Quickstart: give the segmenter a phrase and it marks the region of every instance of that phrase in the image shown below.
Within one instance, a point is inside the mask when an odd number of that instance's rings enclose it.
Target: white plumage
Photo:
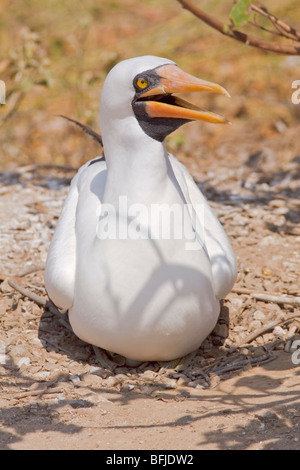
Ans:
[[[88,162],[80,168],[72,182],[50,246],[45,273],[45,285],[50,298],[60,309],[69,311],[70,323],[76,335],[87,342],[137,361],[175,359],[196,350],[214,327],[219,316],[219,301],[232,289],[236,276],[236,264],[235,257],[225,232],[187,170],[166,149],[165,144],[145,132],[134,110],[133,101],[140,93],[133,85],[135,78],[148,70],[150,79],[153,69],[159,75],[161,67],[167,66],[166,70],[174,70],[174,63],[166,59],[146,56],[121,62],[108,74],[102,90],[100,110],[100,123],[104,147],[105,161]],[[198,212],[198,225],[190,216],[184,235],[179,239],[174,236],[177,222],[171,223],[171,237],[163,238],[104,237],[99,224],[102,207],[110,205],[119,216],[121,195],[130,209],[137,204],[145,209],[139,220],[139,229],[145,233],[156,233],[157,218],[152,217],[151,209],[156,205],[167,215],[169,207],[185,208],[188,203]],[[118,217],[119,229],[127,230],[132,219]],[[193,249],[186,249],[196,228]]]

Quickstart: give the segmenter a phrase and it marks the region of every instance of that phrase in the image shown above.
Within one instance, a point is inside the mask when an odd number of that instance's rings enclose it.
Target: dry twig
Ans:
[[[282,325],[296,319],[300,319],[300,312],[296,313],[292,313],[287,315],[283,318],[270,322],[263,326],[257,329],[248,335],[245,339],[241,340],[240,345],[243,344],[247,344],[251,342],[259,336],[263,335],[265,333],[270,330],[272,330],[277,326]]]
[[[235,29],[226,27],[226,25],[211,15],[198,8],[189,0],[178,0],[184,8],[188,10],[208,25],[226,36],[248,45],[261,49],[281,54],[292,55],[300,55],[300,46],[295,45],[283,44],[267,41],[261,39],[242,32]],[[251,4],[251,9],[262,15],[267,17],[273,24],[287,32],[288,34],[292,35],[294,40],[300,41],[300,32],[282,22],[272,15],[265,9],[259,8]]]
[[[24,296],[29,298],[29,299],[33,301],[40,306],[47,309],[48,310],[52,313],[59,314],[61,313],[50,301],[45,298],[40,296],[21,286],[11,279],[6,280],[10,286],[14,289],[19,292]]]
[[[211,375],[220,375],[237,370],[242,369],[250,364],[252,368],[253,367],[268,363],[269,362],[274,360],[278,356],[267,354],[263,354],[262,356],[249,358],[238,361],[232,362],[234,363],[229,363],[225,365],[221,365],[211,372]]]
[[[280,304],[287,304],[296,306],[300,306],[300,297],[296,297],[288,296],[284,294],[279,296],[262,293],[258,293],[246,288],[233,288],[231,292],[239,294],[242,294],[249,295],[257,300],[260,300],[266,302],[270,302]]]
[[[49,388],[49,386],[46,386],[46,387],[42,389],[25,391],[20,393],[10,395],[4,398],[9,399],[15,399],[19,400],[25,398],[35,396],[42,397],[45,395],[52,394],[56,394],[63,393],[65,390],[61,387]]]
[[[250,6],[251,10],[257,13],[266,18],[277,28],[278,28],[278,32],[283,30],[288,35],[282,34],[282,35],[287,38],[289,39],[300,40],[300,32],[291,27],[271,13],[264,7],[257,7],[256,5],[252,4]],[[274,31],[269,31],[272,32],[274,35]]]

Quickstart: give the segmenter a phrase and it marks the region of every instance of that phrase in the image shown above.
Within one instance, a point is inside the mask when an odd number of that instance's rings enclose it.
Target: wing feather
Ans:
[[[214,288],[217,299],[223,299],[231,290],[236,280],[237,270],[236,258],[228,238],[222,226],[213,212],[204,196],[185,167],[171,155],[169,155],[171,165],[175,176],[187,203],[192,205],[197,215],[199,224],[203,232],[204,241],[210,260],[212,268]]]
[[[75,232],[77,206],[79,197],[79,187],[80,177],[95,159],[93,159],[82,166],[72,180],[69,191],[63,206],[49,249],[46,264],[44,281],[49,298],[62,312],[68,310],[72,307],[74,299],[74,293],[76,269],[76,230]]]

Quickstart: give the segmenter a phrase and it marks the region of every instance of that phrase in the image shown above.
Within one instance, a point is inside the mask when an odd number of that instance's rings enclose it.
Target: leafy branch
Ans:
[[[213,16],[205,12],[195,5],[189,0],[178,0],[182,6],[208,25],[222,34],[250,46],[280,54],[291,55],[300,55],[300,45],[296,44],[283,44],[265,40],[238,30],[247,24],[249,24],[263,31],[300,43],[300,32],[287,24],[268,11],[265,7],[259,7],[251,3],[250,0],[235,0],[234,4],[231,10],[228,23],[224,23]],[[258,19],[266,18],[270,24],[271,29],[259,24]]]

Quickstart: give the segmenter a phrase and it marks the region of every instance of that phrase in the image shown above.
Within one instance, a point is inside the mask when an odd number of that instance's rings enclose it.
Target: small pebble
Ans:
[[[12,347],[10,351],[10,355],[14,358],[18,356],[23,356],[26,352],[26,348],[24,346],[20,345],[16,345]]]
[[[70,375],[69,379],[71,380],[74,385],[79,385],[81,381],[80,377],[77,375]]]
[[[91,366],[89,370],[90,374],[96,375],[102,378],[107,378],[107,377],[112,374],[107,370],[103,368],[94,366]]]
[[[273,213],[279,215],[284,215],[288,213],[290,209],[287,207],[280,207],[278,208],[273,210]]]
[[[119,383],[118,378],[117,380],[115,376],[111,376],[103,380],[103,383],[102,383],[104,387],[113,387]]]
[[[177,386],[186,385],[188,379],[185,377],[179,377],[177,380]]]
[[[274,336],[275,336],[279,338],[284,338],[286,333],[286,331],[280,326],[276,326],[273,331]]]
[[[35,379],[40,380],[45,380],[49,378],[50,374],[50,372],[46,371],[42,371],[38,372],[33,375]]]
[[[22,357],[17,363],[17,367],[20,368],[23,366],[29,366],[30,364],[30,358],[28,357]]]
[[[253,317],[255,320],[264,321],[266,317],[265,315],[262,311],[258,310],[256,310],[253,315]]]
[[[248,348],[244,347],[242,347],[239,352],[241,353],[239,354],[245,355],[249,355],[250,352]]]
[[[254,320],[250,322],[249,326],[249,330],[250,332],[260,328],[262,325],[261,321],[259,320]]]
[[[189,387],[196,388],[197,384],[196,381],[191,381],[189,382],[188,382],[187,386]]]
[[[237,348],[237,346],[233,345],[229,348],[229,349],[228,353],[231,354],[235,352],[236,352]]]
[[[157,373],[151,370],[147,370],[143,372],[143,378],[149,379],[150,380],[154,379],[157,375]]]
[[[163,385],[168,389],[176,389],[177,387],[177,381],[175,380],[170,380]]]

